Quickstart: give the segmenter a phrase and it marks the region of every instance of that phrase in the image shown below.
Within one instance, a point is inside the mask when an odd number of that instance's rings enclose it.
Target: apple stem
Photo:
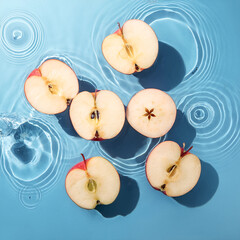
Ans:
[[[117,23],[119,28],[119,29],[121,33],[121,36],[125,45],[127,44],[126,40],[125,40],[121,26],[119,22]]]
[[[81,153],[82,158],[83,158],[85,169],[86,170],[87,170],[87,166],[86,161],[84,154]]]
[[[125,45],[125,48],[128,55],[132,58],[133,58],[133,49],[131,45],[129,45],[124,37],[122,29],[120,24],[118,21],[118,26],[121,33],[121,36],[123,41]],[[137,72],[139,69],[138,65],[135,64],[135,68]]]
[[[183,152],[181,156],[183,157],[184,156],[194,147],[192,146],[187,150],[185,151],[184,149]]]
[[[99,89],[95,89],[94,96],[94,103],[96,109],[96,98],[98,90]]]
[[[120,23],[119,22],[117,23],[120,31],[122,35],[123,38],[123,33]]]

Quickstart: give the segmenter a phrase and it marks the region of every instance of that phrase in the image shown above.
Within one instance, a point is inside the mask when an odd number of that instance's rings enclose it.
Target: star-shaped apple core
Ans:
[[[151,117],[157,117],[155,116],[157,115],[153,114],[154,108],[153,108],[150,110],[149,111],[146,107],[145,110],[146,112],[143,116],[149,117],[148,118],[150,121]]]

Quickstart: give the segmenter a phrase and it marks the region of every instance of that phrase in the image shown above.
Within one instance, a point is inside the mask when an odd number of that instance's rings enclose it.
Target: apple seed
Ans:
[[[166,184],[162,184],[164,185],[161,185],[160,190],[163,191],[165,190]]]
[[[53,94],[57,94],[58,90],[56,86],[51,83],[49,83],[48,86],[49,91]]]
[[[96,111],[92,112],[91,117],[91,119],[95,119],[95,112]]]
[[[171,177],[175,174],[177,166],[178,165],[174,165],[170,166],[167,170],[168,174],[169,172],[169,177]]]
[[[177,166],[175,165],[173,165],[171,166],[167,169],[168,174],[169,173]]]
[[[98,110],[96,110],[92,112],[91,115],[91,119],[95,119],[99,120],[99,115],[100,115]]]
[[[97,186],[96,182],[92,179],[90,178],[88,182],[88,190],[91,192],[95,192],[97,187]]]
[[[125,43],[125,47],[126,51],[129,56],[129,57],[133,58],[134,54],[133,51],[133,47],[127,43]]]
[[[135,69],[138,73],[140,69],[138,65],[135,63]]]
[[[95,138],[99,138],[99,134],[97,130],[96,129]]]
[[[71,101],[71,99],[66,99],[67,106],[68,105],[70,105]]]

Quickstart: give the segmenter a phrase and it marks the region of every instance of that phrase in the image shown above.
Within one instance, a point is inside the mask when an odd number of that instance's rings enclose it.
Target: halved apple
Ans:
[[[122,73],[127,74],[131,74],[135,72],[139,72],[143,70],[152,66],[156,59],[158,54],[158,40],[156,35],[152,28],[148,24],[143,21],[135,19],[133,19],[125,22],[122,28],[121,28],[119,23],[119,30],[105,38],[102,44],[102,51],[104,56],[107,61],[113,68]]]
[[[171,141],[165,141],[156,146],[149,155],[146,162],[146,175],[148,180],[150,184],[154,189],[162,191],[165,194],[172,197],[175,197],[183,195],[190,191],[197,183],[200,176],[201,170],[201,164],[199,158],[195,155],[188,152],[192,149],[191,148],[186,151],[182,148],[176,143]]]
[[[160,90],[156,89],[144,89],[135,94],[130,101],[127,107],[127,111],[126,115],[129,123],[133,128],[144,136],[152,138],[156,138],[160,137],[164,135],[170,130],[174,123],[176,118],[176,107],[174,102],[170,96],[164,92]]]
[[[28,77],[25,83],[24,89],[26,97],[28,101],[34,108],[40,112],[48,114],[56,114],[65,111],[67,107],[70,103],[72,99],[76,96],[79,90],[79,85],[77,77],[73,70],[66,64],[58,60],[54,59],[51,59],[44,62],[39,68],[32,71]]]
[[[125,109],[123,104],[121,100],[114,92],[107,90],[103,90],[93,93],[85,91],[78,94],[73,100],[70,107],[70,118],[74,128],[79,135],[83,138],[89,140],[94,140],[96,141],[113,138],[120,132],[123,127],[125,120]]]
[[[116,198],[120,190],[120,180],[119,175],[117,171],[111,163],[107,160],[101,157],[93,157],[87,160],[86,161],[82,154],[84,160],[73,167],[68,173],[66,177],[65,183],[66,191],[70,198],[79,206],[86,209],[91,209],[95,208],[98,204],[102,204],[107,205],[112,203]]]

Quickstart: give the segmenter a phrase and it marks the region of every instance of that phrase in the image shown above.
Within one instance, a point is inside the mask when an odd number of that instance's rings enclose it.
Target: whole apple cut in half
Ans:
[[[176,107],[174,102],[170,96],[164,92],[160,90],[156,89],[144,89],[135,94],[130,101],[127,107],[127,111],[126,113],[127,119],[130,125],[137,131],[143,135],[152,138],[156,138],[160,137],[164,135],[170,130],[174,123],[176,118]]]
[[[50,59],[41,64],[38,69],[33,70],[26,80],[24,88],[26,98],[33,108],[34,108],[40,112],[48,114],[57,114],[65,111],[67,107],[70,103],[72,99],[76,96],[79,91],[79,85],[77,77],[73,70],[69,66],[63,62],[55,59]]]
[[[106,139],[110,139],[116,136],[120,132],[123,127],[125,120],[125,109],[123,104],[121,100],[114,92],[107,90],[101,90],[92,93],[85,91],[78,94],[73,100],[70,107],[70,118],[74,128],[79,135],[83,138],[87,140],[91,140],[98,141]]]
[[[91,209],[95,208],[98,204],[102,204],[106,205],[110,204],[115,200],[119,193],[120,189],[120,180],[118,172],[110,162],[104,158],[100,157],[93,157],[89,159],[85,160],[83,154],[83,161],[75,165],[68,173],[66,177],[65,183],[66,191],[70,198],[79,206],[86,209]]]
[[[148,180],[152,187],[163,192],[165,194],[172,197],[175,197],[183,195],[190,191],[197,183],[199,179],[201,171],[201,164],[199,158],[195,155],[190,153],[191,148],[186,151],[184,149],[184,145],[182,149],[177,143],[170,141],[165,141],[156,146],[149,155],[146,162],[146,175]]]
[[[139,72],[152,66],[156,59],[158,54],[158,40],[156,35],[152,28],[148,24],[143,21],[135,19],[133,19],[125,22],[122,28],[119,23],[119,28],[116,32],[110,35],[105,38],[102,44],[102,51],[104,56],[107,61],[113,68],[122,73],[127,74],[131,74],[135,72]]]

